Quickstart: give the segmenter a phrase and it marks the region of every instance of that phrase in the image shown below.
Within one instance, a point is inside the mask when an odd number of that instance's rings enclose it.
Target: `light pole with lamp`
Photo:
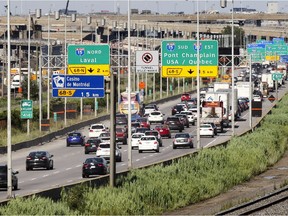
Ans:
[[[48,62],[47,79],[47,118],[49,121],[50,117],[50,15],[51,11],[49,9],[48,16],[48,37],[47,50]]]
[[[232,88],[232,101],[234,101],[235,97],[235,93],[234,78],[234,0],[232,0],[232,19],[231,36],[232,36],[231,41],[231,66]],[[231,108],[232,106],[231,112],[232,136],[234,136],[235,132],[235,103],[233,102]],[[227,0],[220,0],[220,5],[223,9],[224,8],[227,6]]]

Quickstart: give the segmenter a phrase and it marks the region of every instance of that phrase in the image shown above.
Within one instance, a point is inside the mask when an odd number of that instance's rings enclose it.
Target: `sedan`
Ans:
[[[144,133],[134,133],[133,135],[132,133],[131,141],[131,145],[132,149],[140,147],[139,146],[139,142],[141,138],[141,137],[145,135]]]
[[[8,177],[7,179],[7,174],[8,168],[7,170],[7,165],[0,165],[0,188],[7,188],[8,182],[7,183]],[[18,177],[16,175],[20,173],[18,171],[14,171],[12,170],[11,174],[12,184],[13,190],[17,190],[18,188]]]
[[[53,158],[52,160],[53,155],[46,151],[33,151],[35,152],[30,152],[28,156],[26,158],[26,171],[33,170],[33,168],[44,168],[48,170],[51,169],[53,169],[54,164],[53,163]]]
[[[186,147],[193,148],[193,143],[192,138],[189,133],[176,133],[173,141],[173,149],[176,149],[178,147]]]
[[[108,160],[110,160],[110,143],[100,143],[98,148],[97,149],[96,156],[99,157],[103,157]],[[116,145],[115,152],[115,156],[116,162],[121,162],[122,160],[122,154],[120,150],[122,148],[117,146],[119,145]]]
[[[149,128],[150,130],[150,124],[147,118],[146,117],[142,117],[140,118],[139,118],[135,121],[138,122],[139,122],[141,127]]]
[[[104,175],[108,173],[109,173],[109,162],[102,157],[96,157],[94,158],[87,158],[83,164],[82,169],[82,177],[85,178],[89,178],[90,175]]]
[[[104,132],[100,134],[98,138],[101,139],[102,142],[109,142],[110,140],[110,132]]]
[[[139,142],[139,146],[138,149],[139,153],[143,153],[141,152],[146,151],[152,150],[153,151],[159,152],[159,142],[158,142],[156,137],[154,136],[142,136]]]
[[[85,154],[89,154],[91,152],[96,152],[98,147],[101,142],[101,139],[93,137],[91,138],[89,138],[85,143],[84,150]]]
[[[159,132],[161,137],[164,137],[171,138],[171,132],[168,126],[166,125],[156,125],[154,129],[158,131]]]
[[[85,136],[83,136],[81,132],[72,132],[74,133],[69,133],[66,139],[66,145],[67,147],[71,145],[80,145],[84,146],[85,142]]]
[[[215,131],[214,133],[214,129],[211,124],[201,124],[200,127],[200,136],[209,136],[214,137]]]
[[[164,115],[161,111],[154,111],[150,113],[149,112],[148,121],[151,123],[149,124],[156,123],[162,123],[163,125],[164,121],[164,117],[165,113]]]

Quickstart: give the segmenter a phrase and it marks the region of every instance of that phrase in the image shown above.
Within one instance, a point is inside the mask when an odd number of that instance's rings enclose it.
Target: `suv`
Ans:
[[[84,149],[85,154],[89,154],[91,152],[96,152],[98,147],[101,142],[101,139],[97,138],[92,138],[94,137],[90,138],[86,141]]]
[[[188,115],[181,113],[183,114],[180,113],[178,114],[175,115],[175,116],[180,118],[184,125],[184,127],[185,125],[188,129],[190,125],[189,120],[187,116]]]
[[[166,122],[166,123],[168,126],[170,130],[179,130],[179,132],[182,132],[184,130],[184,126],[182,122],[179,117],[171,116],[169,117],[167,117]]]
[[[7,188],[8,184],[7,186],[7,165],[1,165],[0,168],[0,188]],[[12,186],[14,190],[17,190],[18,188],[18,177],[15,175],[19,173],[18,171],[12,171]]]
[[[154,130],[150,130],[145,132],[145,136],[155,136],[158,142],[160,147],[164,146],[163,145],[162,138],[159,132],[160,131]]]
[[[108,128],[103,124],[92,124],[89,128],[89,137],[99,137],[99,135],[103,132],[107,132],[108,130]]]
[[[121,142],[126,145],[127,143],[128,134],[127,133],[127,129],[125,128],[116,128],[116,142]]]
[[[176,105],[173,107],[172,108],[171,114],[174,115],[181,112],[181,111],[185,111],[184,107],[183,106],[179,104],[180,105]]]
[[[186,101],[190,99],[191,98],[189,93],[183,93],[181,96],[181,101]]]

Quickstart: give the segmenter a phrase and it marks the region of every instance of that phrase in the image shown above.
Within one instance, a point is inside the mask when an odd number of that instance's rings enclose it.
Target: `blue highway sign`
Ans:
[[[52,78],[52,89],[53,87],[52,96],[55,97],[74,97],[87,98],[104,97],[105,93],[104,86],[104,76],[88,75],[53,75]]]

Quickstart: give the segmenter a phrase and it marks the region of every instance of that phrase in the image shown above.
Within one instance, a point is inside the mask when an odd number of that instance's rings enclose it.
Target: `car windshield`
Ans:
[[[101,125],[93,125],[92,124],[91,129],[102,129],[105,128]]]
[[[110,144],[100,144],[99,147],[102,148],[110,148]]]
[[[92,144],[90,143],[96,143],[100,141],[97,139],[88,139],[86,143]]]
[[[207,125],[209,124],[205,125],[202,125],[199,127],[204,128],[211,128],[211,125]]]
[[[190,137],[189,134],[184,133],[182,134],[177,134],[176,133],[175,138],[189,138]]]
[[[155,140],[155,137],[141,137],[141,140],[148,140],[146,141],[151,140]]]
[[[116,128],[116,132],[121,133],[123,133],[124,132],[122,128]]]
[[[149,105],[145,106],[145,109],[155,109],[155,107],[153,106],[147,106]]]
[[[133,133],[132,138],[140,138],[144,135],[142,134],[134,134]]]
[[[167,121],[179,121],[179,118],[167,118]]]
[[[136,120],[139,122],[147,122],[147,118],[140,118]]]
[[[158,132],[157,131],[153,132],[155,131],[147,131],[146,130],[145,135],[149,135],[158,136]]]
[[[29,156],[34,157],[41,157],[46,156],[46,153],[44,152],[31,152],[29,155]]]
[[[150,115],[160,115],[162,113],[158,112],[151,112]]]
[[[82,135],[79,133],[71,133],[67,136],[74,137],[78,137]]]
[[[97,157],[95,158],[90,158],[86,159],[85,163],[87,164],[90,163],[102,163],[103,161],[103,159],[99,157],[100,158]]]
[[[98,136],[101,137],[110,137],[110,133],[102,133]]]

